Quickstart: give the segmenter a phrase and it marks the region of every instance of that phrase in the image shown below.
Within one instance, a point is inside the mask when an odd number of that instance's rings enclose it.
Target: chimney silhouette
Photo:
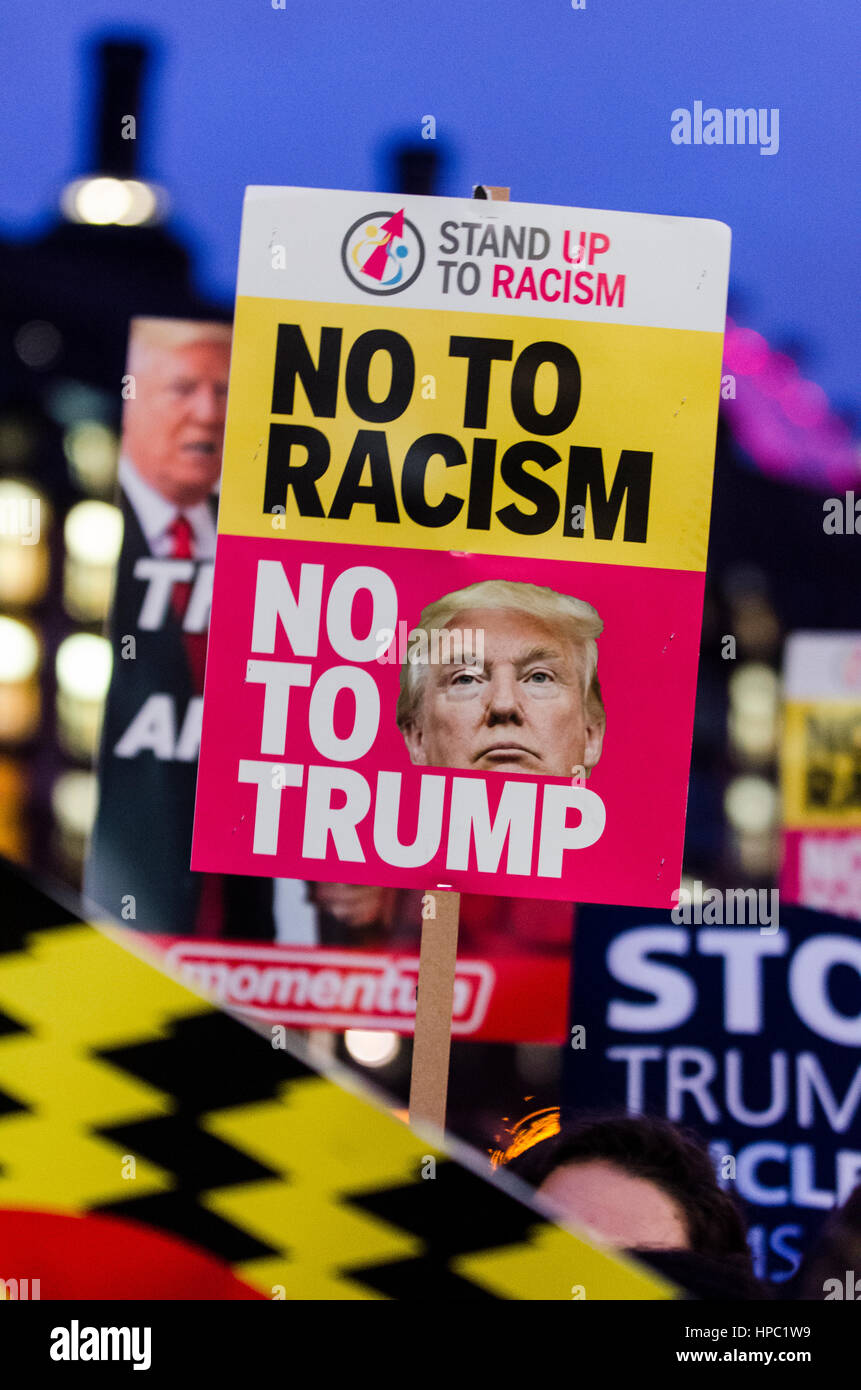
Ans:
[[[441,159],[438,150],[431,146],[410,142],[397,145],[392,154],[394,185],[398,192],[408,194],[431,195],[435,193],[437,183],[441,170]]]
[[[150,50],[145,42],[102,39],[92,45],[92,59],[95,70],[96,105],[93,114],[93,135],[91,147],[95,162],[87,171],[127,179],[137,176],[139,165],[139,136],[141,92]],[[133,116],[135,138],[123,137],[124,119]]]

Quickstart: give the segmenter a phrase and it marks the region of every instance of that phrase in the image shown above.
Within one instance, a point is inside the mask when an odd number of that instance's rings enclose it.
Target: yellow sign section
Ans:
[[[567,560],[697,571],[705,570],[722,344],[720,333],[401,308],[388,304],[358,306],[239,297],[236,306],[219,533]]]
[[[861,827],[861,703],[857,700],[818,700],[812,701],[788,701],[785,706],[782,754],[783,818],[785,827],[796,829]]]

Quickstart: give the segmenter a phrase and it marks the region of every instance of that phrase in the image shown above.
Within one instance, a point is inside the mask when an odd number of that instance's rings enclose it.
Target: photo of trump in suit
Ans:
[[[100,768],[100,802],[85,875],[85,892],[93,902],[140,929],[170,934],[272,940],[272,880],[193,873],[189,865],[212,568],[215,560],[218,483],[221,469],[231,342],[230,326],[218,323],[136,319],[131,325],[118,481],[124,533],[109,630],[113,656],[113,673],[105,711]]]

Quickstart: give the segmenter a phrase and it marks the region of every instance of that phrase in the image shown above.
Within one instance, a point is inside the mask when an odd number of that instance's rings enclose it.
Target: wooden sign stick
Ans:
[[[431,1125],[442,1131],[445,1127],[451,1036],[451,1027],[460,904],[460,893],[436,887],[425,896],[424,902],[432,909],[433,915],[423,918],[408,1118],[412,1126]],[[510,189],[479,184],[472,189],[475,198],[509,201]]]
[[[422,900],[435,913],[422,921],[422,929],[409,1106],[410,1125],[431,1125],[443,1131],[445,1126],[451,1034],[451,1026],[460,903],[460,893],[435,889]]]

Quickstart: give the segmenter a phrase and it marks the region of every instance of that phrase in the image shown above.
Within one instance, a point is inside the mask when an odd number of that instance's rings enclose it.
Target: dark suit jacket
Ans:
[[[86,895],[117,917],[123,917],[124,900],[133,895],[135,916],[128,923],[146,931],[193,935],[203,876],[189,869],[197,763],[159,760],[150,749],[130,759],[114,756],[116,744],[153,693],[167,693],[174,697],[177,736],[194,690],[180,624],[171,608],[161,630],[143,631],[136,626],[148,581],[133,578],[136,560],[151,553],[135,513],[124,492],[120,501],[125,527],[109,630],[115,663],[105,714],[100,763],[100,803],[85,876]],[[224,881],[225,937],[273,940],[272,884],[269,878],[225,876]],[[136,658],[123,660],[122,648],[124,635],[135,636]]]

